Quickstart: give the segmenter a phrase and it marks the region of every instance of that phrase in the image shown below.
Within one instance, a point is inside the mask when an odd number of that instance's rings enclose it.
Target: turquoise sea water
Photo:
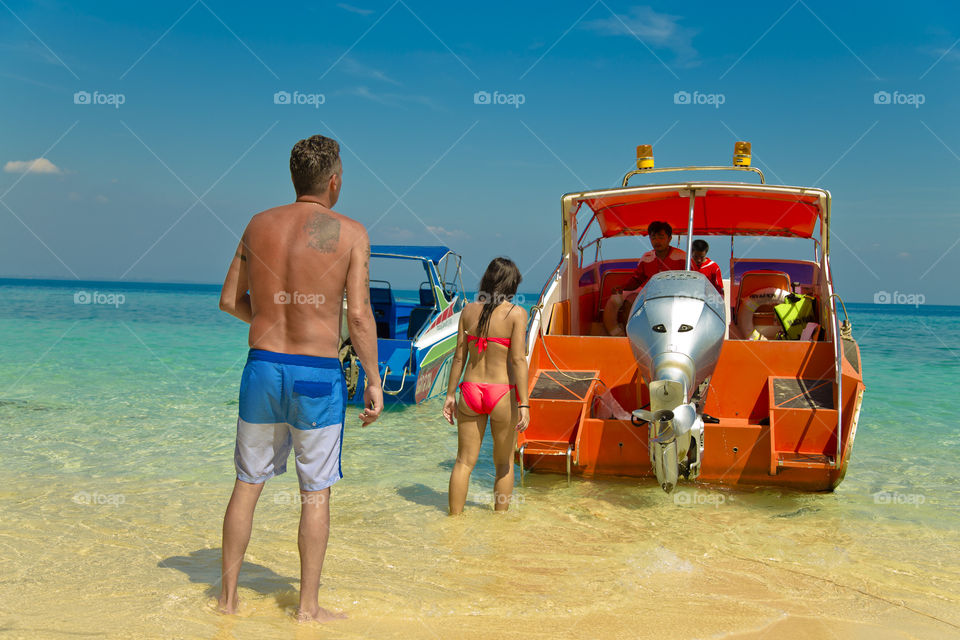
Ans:
[[[504,518],[490,513],[493,472],[488,441],[475,470],[466,518],[445,517],[446,485],[456,451],[456,431],[440,417],[440,401],[394,410],[366,430],[348,413],[342,479],[333,490],[333,527],[321,591],[322,605],[348,612],[350,619],[323,630],[299,628],[291,620],[297,582],[295,473],[271,481],[263,492],[241,585],[245,613],[233,619],[217,615],[208,607],[219,576],[220,523],[232,483],[237,387],[246,353],[246,326],[218,310],[216,287],[0,282],[0,637],[47,637],[106,634],[111,637],[358,637],[762,637],[770,633],[795,637],[960,637],[960,508],[955,384],[960,370],[960,307],[847,305],[861,349],[867,389],[852,459],[844,483],[832,494],[802,494],[766,489],[739,492],[689,488],[695,499],[680,507],[650,482],[621,479],[576,480],[569,489],[559,476],[535,474],[517,492],[517,506]],[[90,294],[91,304],[74,301],[79,292]]]

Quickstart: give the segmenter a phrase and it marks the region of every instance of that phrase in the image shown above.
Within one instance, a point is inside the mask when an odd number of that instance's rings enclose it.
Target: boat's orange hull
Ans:
[[[698,482],[723,485],[775,485],[810,491],[831,490],[842,480],[850,450],[863,386],[856,343],[845,340],[842,398],[836,398],[834,346],[829,342],[727,340],[724,344],[706,396],[705,413],[718,419],[720,423],[704,425],[704,456]],[[531,425],[518,439],[518,447],[525,447],[521,461],[526,469],[566,473],[566,456],[555,454],[562,442],[571,447],[571,472],[580,475],[652,476],[645,425],[636,427],[629,420],[603,419],[597,398],[608,388],[617,403],[630,412],[648,403],[646,384],[640,379],[627,338],[548,335],[537,337],[530,363]],[[837,407],[843,408],[841,457],[836,461]],[[557,371],[578,372],[566,376]]]

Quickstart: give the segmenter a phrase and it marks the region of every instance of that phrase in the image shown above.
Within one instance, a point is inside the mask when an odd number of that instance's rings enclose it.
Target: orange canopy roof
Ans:
[[[697,194],[694,207],[694,234],[699,235],[757,235],[810,238],[820,215],[825,191],[794,188],[745,188],[716,186],[703,188],[696,186]],[[653,221],[665,221],[671,225],[675,234],[687,232],[689,210],[689,186],[678,185],[674,188],[590,197],[581,200],[594,211],[604,237],[623,235],[646,235],[647,226]]]

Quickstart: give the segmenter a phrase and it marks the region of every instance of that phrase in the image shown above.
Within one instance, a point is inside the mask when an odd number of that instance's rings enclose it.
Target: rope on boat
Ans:
[[[844,313],[844,321],[840,325],[840,338],[853,341],[852,330],[852,324],[849,319],[845,304],[839,294],[834,293],[830,297],[831,301],[834,297],[839,301]]]
[[[542,340],[541,344],[544,352],[557,373],[573,381],[590,381],[595,380],[601,384],[607,391],[611,391],[603,380],[596,376],[586,378],[573,376],[567,373],[560,368],[553,359],[547,347],[547,340]],[[531,320],[533,314],[536,313],[540,315],[541,329],[543,326],[543,314],[542,316],[543,305],[539,303],[531,307]],[[538,331],[541,337],[547,337],[542,331]]]
[[[346,382],[348,399],[353,399],[357,388],[359,376],[359,370],[358,359],[350,341],[345,341],[339,351],[338,355],[344,374]]]

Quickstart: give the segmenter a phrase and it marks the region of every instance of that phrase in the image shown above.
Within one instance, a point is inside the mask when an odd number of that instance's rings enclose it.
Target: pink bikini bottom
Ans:
[[[461,394],[467,406],[477,414],[490,414],[498,402],[509,390],[513,388],[519,403],[519,395],[515,385],[499,383],[479,383],[463,381],[460,385]]]

